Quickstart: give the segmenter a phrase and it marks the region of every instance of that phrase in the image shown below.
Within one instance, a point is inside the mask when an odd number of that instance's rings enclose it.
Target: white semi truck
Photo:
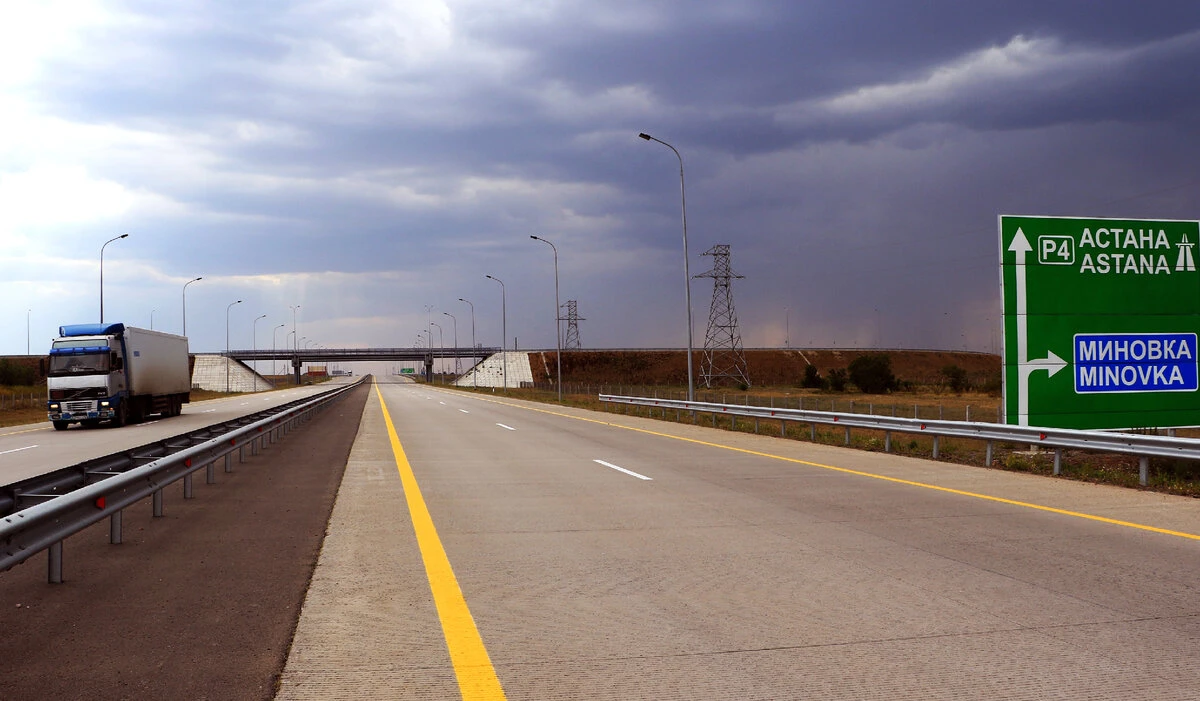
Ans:
[[[190,398],[190,387],[188,342],[186,337],[112,323],[62,326],[50,349],[48,379],[48,416],[55,429],[62,430],[77,422],[89,427],[106,420],[113,426],[121,426],[149,415],[177,416]]]

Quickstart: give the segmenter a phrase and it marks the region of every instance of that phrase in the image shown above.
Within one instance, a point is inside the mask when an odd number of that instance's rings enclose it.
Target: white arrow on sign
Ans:
[[[1022,229],[1018,228],[1008,250],[1014,253],[1016,258],[1015,276],[1016,280],[1017,349],[1018,371],[1018,425],[1029,425],[1029,382],[1032,372],[1039,370],[1047,370],[1050,378],[1069,364],[1052,351],[1047,351],[1047,358],[1030,360],[1028,354],[1027,301],[1025,257],[1032,249]]]

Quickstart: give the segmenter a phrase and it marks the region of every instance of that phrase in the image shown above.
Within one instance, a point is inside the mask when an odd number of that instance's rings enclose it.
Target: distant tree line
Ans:
[[[800,385],[806,388],[830,390],[841,393],[851,384],[861,392],[868,394],[882,394],[901,389],[909,384],[897,378],[892,369],[890,355],[874,353],[859,356],[852,360],[845,369],[837,368],[831,369],[823,376],[813,364],[806,365]],[[955,393],[970,391],[974,386],[967,370],[952,364],[944,366],[940,374],[945,386]],[[979,389],[990,392],[999,391],[999,377],[984,383]]]

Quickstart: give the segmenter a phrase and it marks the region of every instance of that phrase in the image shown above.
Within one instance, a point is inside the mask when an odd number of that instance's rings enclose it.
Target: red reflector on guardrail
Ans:
[[[1045,433],[1040,433],[1040,440],[1045,440],[1047,436],[1046,435]]]
[[[925,430],[926,426],[923,422],[920,427],[921,430]]]
[[[106,506],[106,498],[102,496],[95,499],[95,505],[97,509],[103,510]]]
[[[184,460],[185,467],[190,467],[192,464],[192,460],[189,458]]]

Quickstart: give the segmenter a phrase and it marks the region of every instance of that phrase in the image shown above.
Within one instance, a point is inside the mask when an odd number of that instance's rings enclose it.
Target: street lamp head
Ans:
[[[125,233],[116,238],[121,239],[126,238],[130,235],[127,233]]]
[[[485,277],[489,279],[495,279],[494,277],[490,275],[486,275]]]
[[[536,240],[540,240],[538,236],[534,235],[530,235],[530,238]]]
[[[643,139],[646,140],[651,140],[652,138],[649,134],[645,133],[639,133],[638,136]]]

